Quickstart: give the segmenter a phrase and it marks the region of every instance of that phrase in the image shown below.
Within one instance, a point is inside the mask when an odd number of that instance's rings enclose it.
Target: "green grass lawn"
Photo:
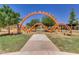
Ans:
[[[75,53],[79,53],[79,35],[66,36],[65,36],[62,34],[47,34],[47,35],[52,42],[62,51]]]
[[[30,37],[31,35],[17,34],[19,35],[10,35],[4,36],[0,36],[0,53],[10,52],[19,51],[24,45]]]

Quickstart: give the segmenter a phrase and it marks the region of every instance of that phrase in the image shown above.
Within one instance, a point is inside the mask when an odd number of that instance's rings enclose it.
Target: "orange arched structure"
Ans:
[[[60,31],[61,33],[61,30],[59,26],[59,24],[55,18],[53,17],[55,16],[53,16],[47,12],[39,11],[37,12],[33,12],[27,15],[19,24],[19,25],[22,29],[27,31],[28,32],[29,31],[30,32],[32,28],[28,29],[26,26],[26,28],[23,26],[22,26],[25,21],[31,16],[38,14],[42,14],[49,17],[50,19],[51,17],[51,20],[56,24],[53,26],[52,27],[50,30],[47,31],[51,32],[57,28],[59,33]]]
[[[38,26],[42,26],[45,30],[49,32],[48,27],[41,23],[37,23],[33,25],[29,30],[29,32],[33,30],[34,28],[35,30]]]

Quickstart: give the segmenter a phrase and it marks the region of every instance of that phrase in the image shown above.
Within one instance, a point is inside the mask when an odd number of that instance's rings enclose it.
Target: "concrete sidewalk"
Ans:
[[[59,50],[48,38],[45,34],[34,34],[24,46],[19,52],[15,52],[3,54],[1,55],[73,55],[73,53],[62,52],[60,51]]]
[[[34,34],[25,45],[21,50],[22,51],[59,51],[59,50],[48,38],[45,34]]]

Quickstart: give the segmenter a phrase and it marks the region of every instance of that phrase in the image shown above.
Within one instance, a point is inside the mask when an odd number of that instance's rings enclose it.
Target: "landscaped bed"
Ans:
[[[10,52],[19,51],[29,39],[31,35],[25,34],[27,35],[21,34],[17,34],[19,35],[10,35],[4,36],[0,36],[0,53]]]
[[[58,33],[59,34],[55,33],[51,33],[53,34],[47,34],[48,38],[61,50],[62,51],[74,53],[79,53],[79,33],[77,33],[77,35],[68,36]]]

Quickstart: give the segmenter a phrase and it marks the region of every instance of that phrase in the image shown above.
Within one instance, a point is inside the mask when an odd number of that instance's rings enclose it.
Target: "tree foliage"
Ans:
[[[39,23],[39,20],[37,19],[32,19],[29,24],[28,22],[27,25],[32,26],[37,23]]]
[[[53,26],[55,24],[51,19],[51,18],[45,16],[43,17],[42,18],[42,23],[47,26]]]
[[[20,15],[20,14],[13,11],[14,10],[7,5],[3,5],[0,9],[0,27],[4,27],[16,24],[19,22],[20,18],[19,19]]]
[[[70,13],[69,22],[70,25],[76,24],[77,21],[76,16],[74,9],[72,9]]]
[[[48,17],[45,16],[41,18],[41,23],[42,23],[47,26],[53,26],[55,23]],[[28,23],[25,25],[32,26],[35,24],[40,22],[40,20],[38,19],[33,19]]]

